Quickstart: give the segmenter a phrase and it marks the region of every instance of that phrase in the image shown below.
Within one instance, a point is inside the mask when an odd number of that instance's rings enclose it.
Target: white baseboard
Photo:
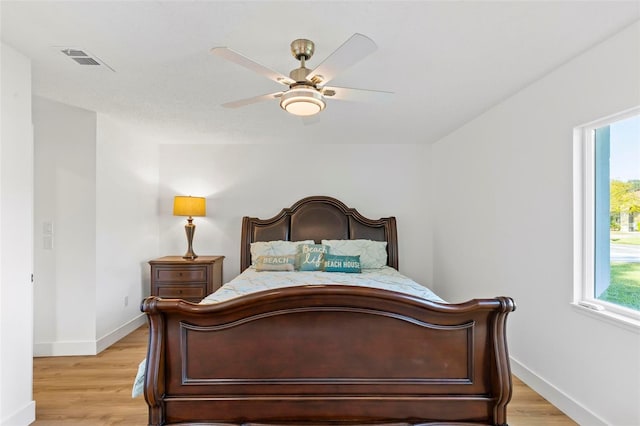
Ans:
[[[35,401],[30,401],[26,406],[6,418],[3,418],[0,422],[0,426],[25,426],[29,425],[35,421],[36,416],[35,405]]]
[[[33,346],[33,356],[36,357],[61,356],[75,356],[96,355],[96,341],[58,341],[56,342],[35,342]]]
[[[146,323],[146,316],[141,314],[109,333],[95,341],[74,341],[42,342],[35,342],[33,348],[33,353],[34,357],[58,356],[77,356],[96,355],[141,326]]]
[[[141,326],[146,323],[146,314],[140,314],[140,315],[131,320],[110,333],[98,339],[96,346],[96,353],[99,353],[106,349],[110,346],[126,336]]]
[[[527,385],[576,422],[581,425],[600,426],[607,426],[608,423],[550,383],[534,372],[517,360],[512,357],[510,357],[512,373]]]

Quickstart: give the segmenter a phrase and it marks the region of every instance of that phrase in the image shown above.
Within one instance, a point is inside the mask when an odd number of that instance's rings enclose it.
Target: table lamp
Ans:
[[[185,230],[188,243],[188,248],[186,253],[182,258],[192,260],[197,258],[197,256],[193,251],[192,246],[193,236],[195,232],[195,226],[193,223],[193,216],[206,216],[206,199],[203,197],[181,196],[174,196],[173,215],[176,216],[188,216],[187,223],[185,226]]]

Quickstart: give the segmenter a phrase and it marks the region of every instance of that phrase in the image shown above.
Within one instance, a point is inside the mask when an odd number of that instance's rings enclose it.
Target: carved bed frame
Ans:
[[[213,305],[199,305],[180,300],[148,297],[141,306],[148,316],[150,332],[144,397],[149,405],[149,425],[181,424],[266,425],[392,424],[396,425],[461,424],[506,425],[507,404],[511,397],[511,377],[505,331],[507,314],[515,309],[513,299],[505,297],[469,301],[461,304],[440,304],[404,294],[376,289],[344,286],[304,286],[265,291]],[[316,196],[302,199],[271,219],[242,218],[241,271],[250,265],[250,243],[254,241],[320,239],[368,239],[388,241],[388,265],[397,268],[398,256],[395,218],[368,219],[331,197]]]

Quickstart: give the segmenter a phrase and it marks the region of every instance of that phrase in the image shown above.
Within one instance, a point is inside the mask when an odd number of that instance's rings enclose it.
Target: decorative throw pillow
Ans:
[[[322,270],[323,264],[324,256],[328,251],[328,247],[321,244],[302,244],[298,246],[296,257],[296,269],[302,271],[315,271]]]
[[[331,254],[354,256],[360,256],[361,269],[373,269],[385,267],[387,263],[387,252],[386,250],[387,242],[359,239],[353,240],[321,240],[322,244],[329,246]]]
[[[295,256],[291,255],[285,256],[259,256],[256,261],[256,266],[255,264],[256,271],[294,271]]]
[[[297,251],[297,246],[300,244],[314,244],[313,240],[294,241],[296,242],[289,241],[278,240],[274,241],[258,242],[251,243],[250,249],[252,262],[252,266],[255,266],[258,256],[277,256],[296,255]]]
[[[324,266],[323,270],[326,272],[334,272],[357,273],[361,273],[361,265],[359,256],[345,256],[329,254],[324,254]]]

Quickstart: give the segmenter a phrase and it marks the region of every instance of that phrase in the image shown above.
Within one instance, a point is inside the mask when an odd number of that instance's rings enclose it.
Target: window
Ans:
[[[640,325],[640,108],[576,129],[576,168],[579,172],[575,175],[576,191],[575,209],[576,229],[576,281],[574,302],[581,306],[619,318],[631,320],[635,324]]]

